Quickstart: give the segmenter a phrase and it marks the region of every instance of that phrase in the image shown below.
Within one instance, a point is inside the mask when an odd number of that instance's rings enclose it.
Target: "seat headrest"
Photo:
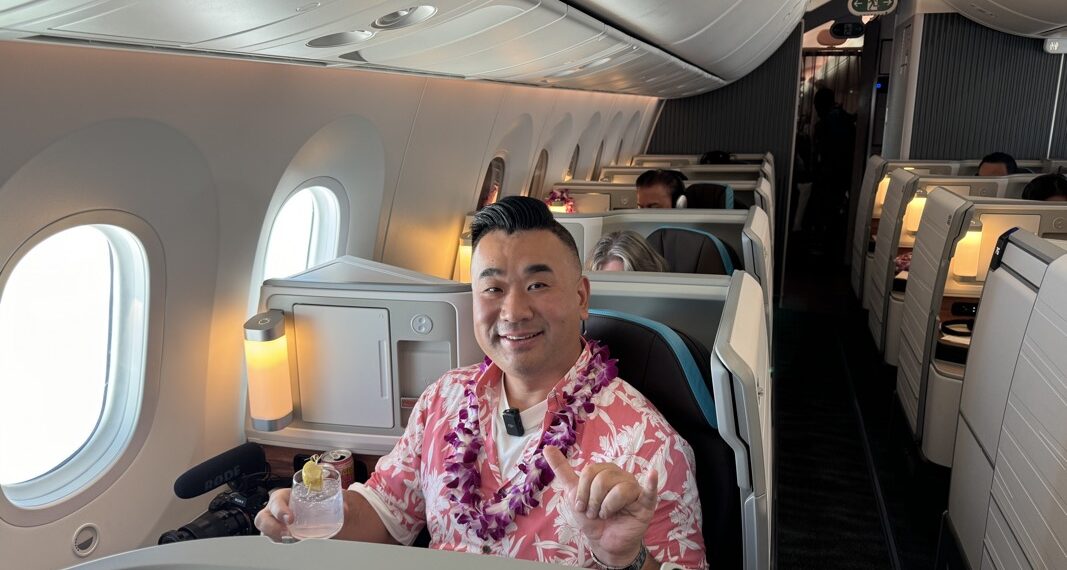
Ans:
[[[696,183],[686,187],[684,194],[686,198],[686,207],[690,209],[734,209],[734,191],[732,186],[712,183]]]
[[[741,568],[743,564],[742,516],[734,453],[719,435],[713,397],[710,387],[710,354],[706,348],[686,335],[657,322],[637,316],[613,311],[592,310],[586,324],[586,337],[603,342],[618,359],[619,376],[643,394],[693,449],[697,483],[703,517],[703,533],[709,565],[716,568]]]
[[[724,242],[712,234],[697,229],[665,227],[654,231],[647,238],[648,244],[666,259],[672,272],[729,275],[733,273],[736,256]]]

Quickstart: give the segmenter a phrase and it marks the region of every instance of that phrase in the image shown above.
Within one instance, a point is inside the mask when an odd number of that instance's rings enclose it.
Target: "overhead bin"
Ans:
[[[624,2],[609,0],[577,0],[573,3],[585,11],[603,17],[606,21],[654,42],[665,50],[729,82],[740,78],[758,67],[778,49],[803,17],[807,2],[803,0],[766,0],[758,2],[741,2],[730,0],[665,2],[661,0],[628,0]]]
[[[1008,33],[1040,38],[1067,38],[1067,14],[1063,9],[1062,3],[1039,0],[1015,0],[1008,2],[989,0],[945,0],[947,4],[970,19],[988,27]]]
[[[13,8],[0,13],[0,31],[38,39],[89,40],[96,44],[139,49],[157,47],[190,51],[200,55],[240,55],[326,65],[420,73],[671,98],[704,92],[723,86],[725,82],[702,69],[604,24],[602,20],[570,7],[558,0],[442,0],[415,6],[393,2],[356,3],[294,0],[214,2],[175,0],[162,4],[145,0],[107,0],[101,1],[43,0],[28,7]]]

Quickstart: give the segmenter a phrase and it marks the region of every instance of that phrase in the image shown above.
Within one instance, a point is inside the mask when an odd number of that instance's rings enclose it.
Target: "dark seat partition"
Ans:
[[[667,259],[671,272],[686,273],[728,275],[741,266],[736,254],[720,239],[709,233],[688,228],[665,227],[653,231],[647,238],[649,245]]]
[[[710,353],[706,347],[661,323],[618,312],[593,310],[587,323],[587,337],[604,342],[614,355],[624,355],[618,362],[619,375],[648,398],[693,449],[696,463],[696,478],[703,516],[703,534],[710,568],[743,568],[742,519],[734,452],[719,435],[714,404],[710,387]]]

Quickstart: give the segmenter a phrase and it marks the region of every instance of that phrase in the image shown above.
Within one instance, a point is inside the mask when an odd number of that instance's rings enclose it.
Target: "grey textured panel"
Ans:
[[[1059,100],[1052,144],[1050,158],[1067,158],[1067,61],[1064,61],[1063,76],[1061,80],[1059,94]],[[1067,60],[1067,56],[1061,55],[1058,59]]]
[[[736,82],[717,90],[690,98],[670,100],[666,102],[649,144],[648,153],[663,154],[682,154],[701,153],[712,150],[724,150],[736,153],[772,153],[776,161],[775,202],[784,206],[777,208],[776,228],[788,227],[784,219],[792,170],[793,142],[797,110],[797,86],[799,81],[802,29],[799,25],[775,54],[754,71]],[[779,255],[782,232],[778,232],[775,253]],[[778,259],[777,267],[783,266]]]
[[[924,16],[922,47],[910,155],[914,159],[971,159],[996,151],[1006,152],[1020,159],[1037,159],[1045,157],[1061,58],[1044,53],[1041,40],[1011,35],[990,29],[973,22],[958,14],[928,14]]]

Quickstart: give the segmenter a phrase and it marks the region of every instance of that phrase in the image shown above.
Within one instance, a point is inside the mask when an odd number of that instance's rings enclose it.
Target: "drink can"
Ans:
[[[352,451],[345,449],[328,451],[319,458],[319,464],[328,464],[338,471],[340,475],[342,489],[346,489],[355,482],[354,458]]]

